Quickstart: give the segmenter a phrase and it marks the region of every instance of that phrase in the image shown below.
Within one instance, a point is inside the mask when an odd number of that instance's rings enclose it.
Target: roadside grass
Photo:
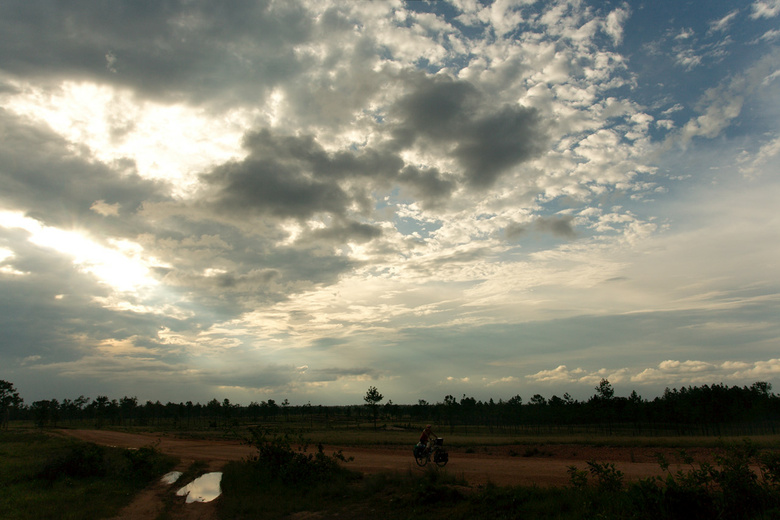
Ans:
[[[93,519],[113,516],[133,499],[135,494],[175,465],[176,461],[173,457],[162,455],[152,447],[129,450],[99,446],[34,430],[15,429],[0,432],[0,485],[4,491],[0,495],[0,517],[20,520],[57,519]]]

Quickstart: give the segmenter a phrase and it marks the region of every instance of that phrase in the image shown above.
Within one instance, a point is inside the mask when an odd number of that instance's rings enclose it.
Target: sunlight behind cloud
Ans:
[[[162,105],[148,101],[139,103],[131,92],[93,83],[65,82],[53,91],[38,89],[30,85],[19,85],[20,94],[0,97],[11,111],[35,121],[45,122],[72,145],[72,151],[82,154],[86,150],[97,159],[106,163],[129,159],[133,161],[138,174],[143,177],[166,180],[174,184],[174,194],[182,196],[193,189],[197,183],[197,174],[216,164],[245,156],[241,146],[241,136],[252,124],[258,113],[250,109],[233,110],[216,119],[203,110],[183,105]]]
[[[36,220],[25,216],[19,212],[0,212],[0,226],[7,228],[22,228],[30,233],[29,241],[40,246],[50,248],[72,257],[74,263],[83,271],[93,274],[103,282],[120,291],[131,291],[140,287],[154,285],[158,282],[151,276],[149,268],[156,263],[142,256],[142,247],[129,241],[112,241],[116,250],[99,244],[78,231],[69,231],[43,225]]]

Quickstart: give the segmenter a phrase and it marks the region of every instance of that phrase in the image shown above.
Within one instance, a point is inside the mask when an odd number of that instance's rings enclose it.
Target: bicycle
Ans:
[[[430,450],[424,445],[419,443],[415,446],[413,451],[415,460],[418,466],[424,466],[431,461],[431,456],[433,456],[433,462],[440,467],[444,467],[448,461],[448,453],[443,446],[443,438],[436,438],[432,447]]]

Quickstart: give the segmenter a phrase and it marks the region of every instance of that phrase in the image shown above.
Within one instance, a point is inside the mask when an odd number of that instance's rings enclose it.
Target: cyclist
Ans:
[[[437,437],[433,431],[431,426],[429,423],[422,432],[419,441],[418,445],[426,446],[426,453],[430,452],[433,446],[434,441]]]

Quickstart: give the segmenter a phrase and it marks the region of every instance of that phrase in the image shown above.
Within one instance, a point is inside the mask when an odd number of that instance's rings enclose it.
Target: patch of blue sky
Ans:
[[[397,216],[393,221],[394,225],[398,232],[405,236],[413,236],[421,238],[428,238],[436,231],[442,227],[442,223],[439,221],[424,221],[409,217],[403,217]]]
[[[765,54],[771,43],[756,41],[755,35],[776,27],[776,20],[751,19],[747,4],[740,9],[731,2],[715,1],[707,4],[709,16],[703,18],[699,6],[675,4],[665,9],[655,2],[652,9],[636,6],[626,23],[621,51],[627,58],[626,62],[631,72],[636,75],[639,88],[635,93],[635,99],[657,113],[663,112],[679,104],[687,108],[696,106],[704,90],[715,87],[733,74],[744,69],[746,64]],[[689,116],[687,110],[668,114],[679,123]],[[716,23],[728,18],[728,22]]]
[[[448,2],[440,1],[427,2],[419,1],[405,1],[405,7],[409,12],[433,14],[445,20],[461,33],[460,34],[467,38],[474,39],[480,39],[484,37],[485,28],[489,27],[485,23],[471,24],[464,24],[459,17],[461,13],[455,6]],[[488,6],[491,2],[480,2]]]

